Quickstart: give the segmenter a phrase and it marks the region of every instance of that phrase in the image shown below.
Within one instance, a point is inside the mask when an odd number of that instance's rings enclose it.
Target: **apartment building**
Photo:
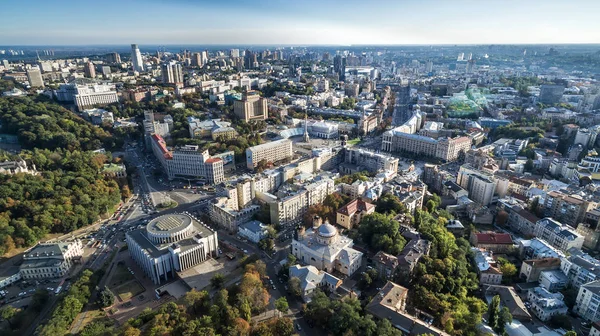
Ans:
[[[235,210],[230,207],[229,208],[228,199],[224,197],[219,197],[209,206],[209,213],[212,221],[221,227],[224,228],[233,233],[238,232],[239,226],[248,222],[252,219],[252,216],[260,210],[260,206],[256,205],[249,205]]]
[[[561,271],[568,277],[570,285],[575,288],[579,288],[583,285],[590,282],[600,280],[600,261],[585,253],[580,250],[572,249],[569,252],[569,256],[561,256]]]
[[[519,278],[527,282],[534,282],[539,280],[542,271],[556,270],[560,270],[561,264],[561,259],[549,257],[550,258],[544,258],[524,260],[521,266],[519,274]]]
[[[215,184],[223,182],[225,177],[223,168],[224,162],[221,158],[215,157],[210,157],[208,150],[201,152],[198,145],[188,145],[172,150],[168,149],[163,138],[154,133],[151,137],[153,153],[160,163],[170,179],[178,177],[197,179],[204,179],[210,184]]]
[[[246,156],[247,166],[250,170],[256,168],[259,162],[263,160],[267,162],[274,163],[285,159],[289,159],[293,157],[292,141],[285,139],[274,141],[268,143],[246,148]]]
[[[550,320],[552,316],[567,314],[568,308],[563,300],[564,296],[560,293],[553,293],[542,287],[536,287],[528,292],[527,299],[531,304],[531,310],[536,317],[537,317],[542,321],[546,321]]]
[[[538,221],[534,229],[534,235],[539,238],[549,243],[553,247],[563,251],[566,251],[572,248],[581,249],[585,238],[579,234],[572,228],[566,225],[564,225],[551,218],[545,218]]]
[[[496,261],[492,258],[492,253],[483,249],[474,247],[470,249],[474,252],[474,263],[477,268],[477,272],[479,277],[479,283],[483,285],[497,285],[501,284],[503,276],[501,271],[498,269]]]
[[[574,228],[576,227],[578,223],[583,222],[587,211],[592,210],[595,204],[591,202],[582,199],[576,195],[571,195],[558,191],[551,191],[546,194],[544,205],[544,211],[546,216],[551,217],[562,223],[566,224]]]
[[[267,99],[261,97],[258,92],[254,91],[249,91],[244,94],[241,100],[234,101],[234,112],[237,117],[247,122],[251,120],[265,120],[268,115],[267,103]]]
[[[285,226],[289,226],[301,223],[304,215],[310,206],[322,203],[328,195],[335,191],[334,180],[328,177],[324,177],[320,179],[308,184],[300,186],[280,187],[276,195],[268,193],[257,193],[257,198],[263,203],[268,204],[270,211],[271,223]]]
[[[600,320],[600,280],[596,280],[583,285],[579,289],[579,290],[573,310],[576,313],[584,319],[588,321],[596,322],[596,321]]]
[[[456,183],[463,188],[468,191],[470,199],[482,205],[488,205],[492,202],[496,188],[496,182],[491,175],[475,169],[469,165],[461,166],[457,175]]]

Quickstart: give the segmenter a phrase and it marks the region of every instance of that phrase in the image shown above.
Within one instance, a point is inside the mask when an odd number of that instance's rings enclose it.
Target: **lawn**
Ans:
[[[348,142],[346,143],[350,146],[354,146],[361,142],[361,139],[360,138],[356,138],[354,139],[346,141]]]
[[[121,263],[119,263],[116,267],[112,276],[109,287],[113,288],[122,284],[126,282],[134,279],[134,277],[127,268],[125,264]]]
[[[122,301],[125,301],[144,292],[145,288],[136,280],[133,280],[117,287],[113,289],[113,293]]]

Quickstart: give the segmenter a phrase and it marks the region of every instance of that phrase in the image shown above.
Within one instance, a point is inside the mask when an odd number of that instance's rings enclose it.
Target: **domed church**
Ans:
[[[313,220],[313,228],[306,230],[303,227],[298,230],[297,236],[292,242],[292,253],[298,260],[302,264],[315,266],[317,269],[325,271],[329,273],[336,271],[347,276],[352,275],[361,265],[363,253],[353,249],[353,240],[339,233],[336,227],[330,224],[327,220],[323,223],[322,219],[317,216]]]

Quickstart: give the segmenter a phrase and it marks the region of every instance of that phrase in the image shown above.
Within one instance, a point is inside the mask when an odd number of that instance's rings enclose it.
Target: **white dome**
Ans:
[[[333,236],[337,235],[337,229],[332,225],[327,222],[326,222],[318,228],[318,232],[319,236],[327,238],[333,237]]]

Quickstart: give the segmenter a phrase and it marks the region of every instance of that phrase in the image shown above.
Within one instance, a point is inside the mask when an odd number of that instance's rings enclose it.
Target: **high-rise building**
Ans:
[[[90,78],[95,78],[96,76],[94,64],[90,61],[89,61],[84,64],[84,73],[85,77]]]
[[[39,68],[31,68],[26,70],[28,80],[31,87],[45,87],[44,82]]]
[[[133,70],[138,72],[142,72],[144,71],[144,67],[142,57],[139,49],[137,44],[132,44],[131,47],[132,51],[131,52],[132,66]]]
[[[106,55],[106,58],[107,62],[112,63],[121,63],[120,53],[113,52]]]
[[[563,95],[564,91],[564,86],[560,85],[541,85],[540,87],[539,102],[545,104],[555,104],[559,103]]]
[[[234,101],[234,111],[235,115],[247,122],[251,120],[263,120],[267,119],[267,100],[259,95],[258,92],[252,91],[247,91],[243,96],[241,100]]]
[[[429,73],[433,72],[433,62],[430,60],[428,60],[426,64],[426,72]]]
[[[161,65],[162,75],[162,79],[163,83],[176,84],[183,84],[183,75],[182,68],[181,64],[176,62],[172,61],[170,62],[166,62]]]
[[[192,60],[192,65],[195,66],[201,67],[202,65],[202,61],[201,54],[197,52],[195,53],[194,54]]]
[[[230,56],[231,58],[235,58],[239,57],[239,49],[231,49],[230,52]]]
[[[346,59],[347,58],[340,56],[342,55],[336,55],[333,60],[334,66],[334,73],[338,75],[340,81],[345,79]]]
[[[474,72],[475,68],[475,60],[471,59],[467,61],[466,69],[466,73],[469,74]]]

